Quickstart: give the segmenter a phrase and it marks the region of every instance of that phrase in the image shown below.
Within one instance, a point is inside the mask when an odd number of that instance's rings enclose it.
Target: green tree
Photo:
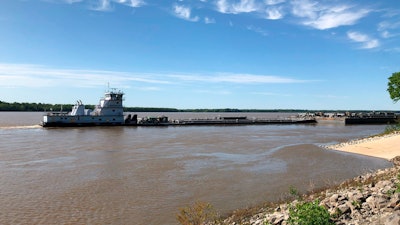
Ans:
[[[387,91],[389,92],[390,96],[390,97],[395,103],[400,100],[400,72],[394,72],[391,77],[389,77],[388,87]]]

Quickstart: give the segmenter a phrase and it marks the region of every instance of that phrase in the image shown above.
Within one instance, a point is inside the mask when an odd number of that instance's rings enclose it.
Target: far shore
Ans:
[[[346,142],[333,145],[325,146],[328,149],[346,152],[364,155],[381,158],[385,159],[390,160],[394,158],[400,154],[400,132],[398,132],[389,134],[370,137]]]

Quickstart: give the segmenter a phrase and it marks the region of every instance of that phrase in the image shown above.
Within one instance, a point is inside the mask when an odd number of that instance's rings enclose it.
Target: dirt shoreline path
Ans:
[[[390,160],[400,155],[400,132],[389,134],[387,135],[370,137],[332,145],[325,146],[327,149],[353,153],[370,156],[387,159]]]

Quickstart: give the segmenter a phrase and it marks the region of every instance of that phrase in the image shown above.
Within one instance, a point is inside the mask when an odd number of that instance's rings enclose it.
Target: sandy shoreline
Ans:
[[[395,157],[400,155],[400,132],[395,133],[381,136],[370,137],[332,145],[324,146],[328,149],[358,154],[382,158],[389,160]]]

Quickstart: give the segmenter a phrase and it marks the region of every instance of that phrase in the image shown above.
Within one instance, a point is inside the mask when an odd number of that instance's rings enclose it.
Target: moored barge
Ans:
[[[399,115],[394,112],[362,112],[354,113],[356,112],[336,113],[338,112],[332,113],[326,113],[318,112],[313,114],[317,122],[322,124],[326,123],[337,124],[351,125],[374,124],[394,124],[398,123],[400,118]]]

